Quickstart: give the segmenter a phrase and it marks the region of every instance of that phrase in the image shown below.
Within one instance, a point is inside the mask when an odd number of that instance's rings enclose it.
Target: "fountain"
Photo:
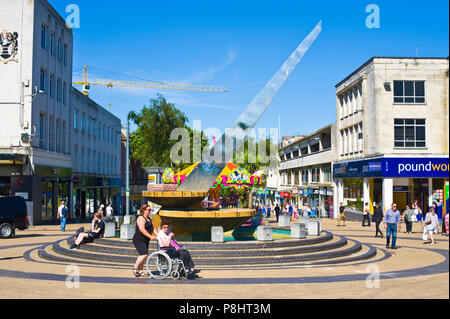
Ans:
[[[143,192],[142,196],[148,198],[148,200],[161,206],[160,210],[153,218],[154,227],[158,228],[162,219],[170,220],[174,234],[186,240],[192,240],[210,235],[212,226],[222,226],[225,232],[240,226],[247,220],[256,214],[254,209],[235,208],[206,211],[200,203],[208,196],[211,187],[226,165],[231,159],[235,150],[239,149],[245,138],[254,127],[277,93],[298,64],[321,31],[321,21],[294,51],[238,118],[232,126],[234,134],[232,138],[223,135],[186,178],[176,189],[167,185],[163,185]]]

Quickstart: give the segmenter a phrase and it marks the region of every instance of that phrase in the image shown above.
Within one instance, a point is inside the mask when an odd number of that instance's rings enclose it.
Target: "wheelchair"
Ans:
[[[172,251],[165,251],[159,250],[154,252],[147,257],[146,264],[147,271],[151,278],[156,279],[164,279],[170,275],[173,280],[177,280],[181,277],[186,277],[187,272],[186,271],[184,264],[182,260],[174,256]]]

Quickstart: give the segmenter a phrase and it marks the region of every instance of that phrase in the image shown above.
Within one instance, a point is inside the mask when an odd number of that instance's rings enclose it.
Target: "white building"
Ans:
[[[66,27],[65,21],[46,0],[1,0],[0,16],[0,195],[19,194],[28,200],[29,219],[32,224],[56,221],[56,208],[61,200],[72,201],[71,191],[74,173],[85,173],[77,167],[73,168],[72,145],[78,145],[80,150],[99,149],[106,162],[106,171],[100,175],[111,178],[119,177],[119,172],[113,171],[118,167],[120,160],[120,141],[116,147],[103,143],[94,146],[89,139],[78,139],[72,134],[73,128],[72,96],[77,94],[72,94],[72,65],[73,43],[72,29]],[[120,130],[120,121],[103,109],[98,116],[106,127]],[[79,105],[88,104],[87,99]]]
[[[121,158],[121,120],[73,87],[72,89],[70,106],[71,114],[70,125],[72,164],[74,174],[73,197],[72,203],[79,203],[81,216],[83,218],[93,214],[101,204],[106,205],[110,202],[117,213],[119,204],[121,180],[120,176]]]
[[[299,206],[307,203],[312,207],[319,207],[323,215],[329,215],[332,205],[332,197],[333,193],[332,186],[332,167],[335,156],[335,125],[331,124],[316,131],[311,134],[299,138],[280,149],[280,153],[281,161],[279,167],[280,180],[278,189],[281,197],[286,201]]]
[[[433,197],[442,192],[445,181],[448,177],[449,151],[448,127],[449,67],[448,58],[405,58],[373,57],[336,85],[336,162],[333,169],[334,186],[334,211],[340,202],[361,209],[364,202],[382,202],[385,211],[395,201],[401,210],[418,198],[423,211],[427,211],[427,207],[432,204]]]

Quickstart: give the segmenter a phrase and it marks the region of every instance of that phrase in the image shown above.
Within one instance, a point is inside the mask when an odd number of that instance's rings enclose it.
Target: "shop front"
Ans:
[[[375,203],[379,202],[386,212],[393,202],[397,203],[399,209],[404,210],[407,205],[417,202],[423,212],[427,212],[437,198],[441,204],[445,202],[444,190],[445,182],[448,178],[449,166],[449,157],[408,157],[404,158],[378,157],[374,159],[343,162],[334,164],[334,171],[333,175],[336,186],[334,194],[338,197],[335,203],[335,210],[341,201],[344,205],[355,206],[356,210],[361,210],[365,202],[369,202],[372,210]]]
[[[73,191],[72,195],[74,206],[78,203],[80,211],[80,218],[83,219],[91,218],[93,214],[97,211],[102,204],[106,207],[110,202],[114,211],[118,214],[120,201],[120,185],[121,181],[120,178],[109,178],[87,177],[79,177],[77,176],[72,179],[73,184]],[[75,209],[72,209],[71,216],[75,217]]]

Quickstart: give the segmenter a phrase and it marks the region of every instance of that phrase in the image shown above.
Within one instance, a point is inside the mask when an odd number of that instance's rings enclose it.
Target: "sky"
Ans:
[[[206,92],[91,86],[90,97],[118,117],[125,126],[128,111],[139,111],[160,93],[187,116],[191,127],[194,120],[201,120],[201,129],[216,128],[222,132],[229,127],[321,19],[323,30],[258,122],[258,128],[278,128],[279,117],[281,136],[306,135],[336,121],[335,85],[373,56],[415,57],[418,48],[418,57],[449,57],[449,1],[381,1],[377,0],[361,1],[233,1],[195,1],[87,0],[48,0],[65,20],[72,12],[67,6],[74,4],[79,8],[79,28],[73,28],[74,42],[73,71],[75,80],[81,78],[83,66],[87,65],[90,78],[106,78],[116,80],[144,80],[202,85],[217,85],[226,88],[228,92]],[[366,21],[368,17],[373,22],[374,10],[365,10],[370,3],[379,7],[379,28],[367,28]]]

